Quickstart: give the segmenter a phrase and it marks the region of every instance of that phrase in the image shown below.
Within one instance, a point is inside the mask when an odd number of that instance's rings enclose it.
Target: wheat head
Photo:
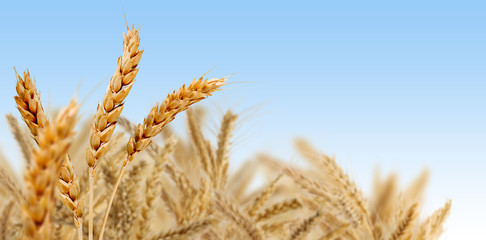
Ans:
[[[61,199],[64,205],[68,207],[73,213],[74,221],[76,228],[81,229],[78,231],[82,232],[82,219],[83,215],[84,205],[83,199],[81,199],[80,192],[79,181],[74,171],[70,157],[67,154],[62,165],[57,185],[58,191],[59,189]]]
[[[38,142],[39,133],[39,129],[44,128],[48,124],[47,117],[40,101],[40,94],[37,90],[35,82],[36,81],[31,79],[30,74],[28,70],[23,73],[24,77],[23,78],[15,71],[17,81],[16,88],[17,96],[14,97],[17,107],[24,121],[27,125],[33,136],[36,142]]]

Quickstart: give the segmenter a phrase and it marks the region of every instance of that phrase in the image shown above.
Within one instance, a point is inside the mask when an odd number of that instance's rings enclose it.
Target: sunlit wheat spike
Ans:
[[[39,133],[39,129],[43,128],[47,125],[48,121],[40,100],[40,95],[36,87],[35,80],[31,79],[30,74],[28,70],[23,73],[23,78],[15,71],[17,80],[16,89],[17,94],[14,98],[18,109],[24,121],[27,125],[32,134],[32,135],[36,142],[38,141]]]
[[[203,77],[198,79],[194,79],[190,85],[186,87],[185,85],[168,95],[163,102],[153,107],[148,115],[144,120],[144,123],[137,126],[134,137],[131,137],[127,145],[127,151],[129,155],[128,160],[132,161],[135,155],[146,148],[151,143],[151,139],[162,131],[163,127],[174,119],[177,114],[189,108],[193,104],[198,102],[212,95],[213,92],[220,90],[221,86],[225,85],[226,78],[213,79],[209,80],[204,80]]]
[[[101,103],[98,105],[96,113],[94,116],[89,139],[89,145],[86,154],[86,160],[89,167],[89,240],[92,240],[93,230],[93,214],[94,195],[93,191],[94,185],[94,177],[99,159],[107,152],[112,134],[113,134],[116,126],[117,120],[123,109],[125,99],[129,93],[134,83],[138,71],[137,67],[144,51],[139,49],[140,40],[139,35],[139,30],[135,30],[133,25],[131,30],[127,27],[127,34],[123,33],[123,54],[118,58],[116,70],[111,79],[108,87]]]
[[[110,80],[110,82],[102,101],[98,106],[96,113],[94,117],[90,135],[90,142],[87,154],[87,162],[89,167],[96,170],[98,159],[106,153],[109,141],[116,127],[117,120],[123,109],[125,99],[129,93],[135,81],[138,71],[137,67],[144,51],[138,49],[140,44],[139,31],[132,28],[132,30],[128,29],[127,34],[123,33],[123,54],[118,59],[116,71]]]

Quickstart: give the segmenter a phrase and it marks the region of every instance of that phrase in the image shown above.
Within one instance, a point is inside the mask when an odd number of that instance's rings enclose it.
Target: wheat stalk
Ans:
[[[112,77],[106,92],[103,98],[102,103],[98,104],[97,111],[94,117],[90,135],[90,143],[87,149],[87,155],[86,159],[89,169],[89,240],[92,240],[93,229],[94,185],[94,178],[98,161],[106,152],[108,149],[110,139],[115,129],[117,120],[123,109],[124,101],[131,89],[138,71],[137,67],[144,51],[139,51],[140,39],[138,33],[139,30],[135,30],[133,25],[131,30],[127,27],[127,34],[123,34],[123,55],[118,58],[116,71]]]
[[[22,209],[24,224],[24,235],[32,239],[49,239],[53,231],[53,227],[51,222],[51,218],[55,205],[55,199],[54,192],[62,161],[66,153],[71,142],[71,137],[74,133],[73,131],[79,106],[73,100],[66,108],[62,110],[59,116],[54,123],[49,124],[39,131],[38,139],[39,149],[34,151],[33,156],[33,161],[29,170],[25,173],[24,178],[26,186],[26,196],[27,202],[23,204]]]

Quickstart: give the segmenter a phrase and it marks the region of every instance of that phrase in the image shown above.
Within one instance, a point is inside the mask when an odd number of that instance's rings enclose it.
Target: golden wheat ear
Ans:
[[[116,71],[110,80],[110,82],[102,101],[98,106],[97,111],[94,117],[89,139],[90,142],[87,153],[87,160],[88,166],[92,169],[94,175],[99,158],[106,153],[110,139],[115,129],[119,117],[123,109],[125,99],[129,93],[135,81],[135,78],[138,72],[138,64],[144,51],[138,49],[140,44],[139,31],[132,28],[132,30],[128,30],[127,34],[123,33],[123,55],[118,58]]]
[[[40,94],[37,90],[36,86],[35,81],[31,79],[29,71],[25,71],[22,78],[17,72],[14,67],[17,80],[16,88],[17,96],[14,97],[17,107],[24,121],[27,125],[33,136],[35,141],[38,142],[39,133],[39,129],[44,128],[48,124],[47,117],[42,106],[40,99]]]
[[[225,83],[226,78],[204,80],[202,77],[197,80],[195,79],[187,88],[184,84],[179,90],[175,91],[167,96],[162,103],[153,107],[147,117],[144,119],[144,123],[138,125],[135,131],[135,136],[131,137],[127,145],[127,149],[128,157],[126,163],[132,161],[136,154],[143,150],[150,145],[152,138],[160,133],[165,125],[172,121],[177,114],[184,111],[194,104],[212,95],[212,93],[218,91]]]
[[[74,129],[78,110],[78,106],[74,100],[69,105],[61,111],[58,118],[38,132],[38,139],[39,149],[34,151],[32,164],[24,176],[26,191],[26,197],[27,201],[23,204],[22,209],[24,228],[24,237],[31,239],[51,239],[53,233],[52,216],[55,206],[55,198],[54,194],[62,162],[71,143],[71,139],[74,134]]]
[[[127,34],[123,33],[123,54],[118,58],[116,70],[110,81],[109,85],[103,98],[102,102],[98,105],[97,109],[90,132],[89,143],[86,154],[86,159],[89,169],[89,240],[93,239],[94,191],[94,177],[99,159],[107,152],[111,137],[114,132],[118,118],[123,110],[124,102],[134,83],[138,71],[137,67],[144,51],[139,49],[140,40],[139,35],[139,29],[135,30],[133,26],[131,31],[127,26]]]

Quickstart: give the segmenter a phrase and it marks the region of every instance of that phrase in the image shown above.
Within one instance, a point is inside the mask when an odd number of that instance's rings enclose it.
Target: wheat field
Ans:
[[[35,82],[28,71],[17,75],[15,103],[21,116],[20,120],[10,113],[5,117],[20,148],[26,169],[18,176],[3,158],[0,170],[0,239],[199,239],[203,240],[232,239],[361,239],[388,240],[409,239],[420,240],[439,239],[451,209],[450,200],[430,216],[420,215],[428,172],[424,170],[411,185],[404,189],[399,188],[397,176],[393,174],[385,178],[375,176],[372,194],[367,195],[338,164],[335,157],[323,154],[304,139],[295,139],[295,147],[302,157],[302,164],[294,165],[265,154],[258,154],[233,172],[229,172],[233,134],[237,125],[245,123],[238,120],[238,114],[228,110],[221,119],[216,142],[210,141],[203,133],[202,110],[190,106],[207,98],[228,84],[227,77],[208,79],[200,77],[170,93],[149,111],[141,124],[132,123],[122,115],[125,100],[134,84],[143,52],[140,48],[139,30],[129,26],[123,35],[122,54],[117,61],[117,67],[92,119],[86,122],[78,121],[80,104],[74,99],[64,108],[52,116],[45,112]],[[187,117],[187,137],[178,136],[168,124],[182,111]],[[256,190],[250,187],[257,173],[262,173],[264,181]]]

